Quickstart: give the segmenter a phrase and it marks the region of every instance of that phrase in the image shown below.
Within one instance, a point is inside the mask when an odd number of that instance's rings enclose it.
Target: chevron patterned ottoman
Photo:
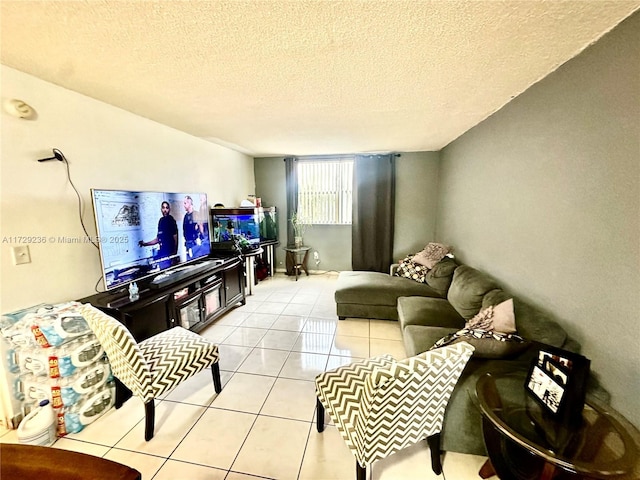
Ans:
[[[475,348],[464,341],[399,361],[388,355],[384,355],[355,362],[321,374],[316,377],[317,413],[317,431],[322,432],[324,428],[324,413],[326,409],[341,435],[356,458],[357,480],[366,480],[366,467],[374,462],[426,438],[431,451],[432,467],[436,474],[440,474],[442,470],[440,455],[440,437],[446,406],[453,390]]]

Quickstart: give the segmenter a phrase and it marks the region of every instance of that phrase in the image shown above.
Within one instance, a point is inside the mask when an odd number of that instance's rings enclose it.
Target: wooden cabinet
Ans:
[[[190,284],[178,291],[173,293],[175,309],[174,310],[173,325],[179,325],[185,328],[197,331],[212,321],[225,311],[225,304],[222,300],[223,290],[223,282],[222,275],[215,273],[201,280]]]
[[[245,304],[245,286],[244,267],[240,261],[237,267],[229,268],[225,268],[223,271],[223,281],[225,293],[224,300],[225,307],[229,308],[237,303]]]
[[[119,308],[108,307],[105,311],[119,319],[132,333],[137,340],[148,338],[167,329],[171,326],[170,317],[172,307],[169,294],[165,294],[158,296],[148,297],[136,304],[128,303]],[[83,302],[88,300],[82,299]],[[93,305],[99,307],[99,305]]]
[[[243,261],[237,257],[230,257],[213,262],[212,268],[198,271],[192,275],[181,272],[175,282],[163,282],[162,287],[152,289],[150,284],[139,284],[139,297],[131,300],[127,290],[123,290],[99,293],[79,300],[84,303],[89,303],[113,316],[125,324],[137,341],[141,341],[169,328],[179,325],[197,332],[201,330],[238,303],[245,304],[245,286]]]

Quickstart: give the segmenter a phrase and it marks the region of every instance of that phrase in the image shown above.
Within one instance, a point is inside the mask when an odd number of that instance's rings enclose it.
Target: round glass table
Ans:
[[[606,404],[593,397],[587,396],[580,423],[568,425],[551,418],[526,392],[524,387],[526,372],[506,375],[494,376],[487,374],[479,379],[476,386],[477,397],[483,420],[483,433],[489,459],[479,473],[483,479],[496,473],[501,480],[599,479],[640,480],[640,433],[632,424]]]

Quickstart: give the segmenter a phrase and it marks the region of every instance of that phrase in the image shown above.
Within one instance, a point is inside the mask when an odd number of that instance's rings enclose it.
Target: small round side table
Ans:
[[[524,388],[525,373],[494,376],[487,374],[479,378],[476,387],[477,398],[483,419],[483,433],[489,459],[479,473],[483,479],[495,474],[502,480],[598,479],[638,480],[640,476],[640,433],[632,424],[606,404],[587,395],[580,425],[570,426],[547,417],[539,405],[528,396]]]
[[[290,247],[283,247],[286,252],[286,261],[287,275],[295,275],[296,282],[302,270],[308,275],[307,260],[310,247]]]

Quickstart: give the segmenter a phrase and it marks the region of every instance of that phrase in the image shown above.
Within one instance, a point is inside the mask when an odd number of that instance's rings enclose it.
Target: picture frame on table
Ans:
[[[586,384],[589,374],[590,360],[579,354],[548,345],[538,344],[537,354],[532,361],[525,383],[525,391],[542,407],[543,413],[562,423],[573,423],[580,422],[586,394]]]

